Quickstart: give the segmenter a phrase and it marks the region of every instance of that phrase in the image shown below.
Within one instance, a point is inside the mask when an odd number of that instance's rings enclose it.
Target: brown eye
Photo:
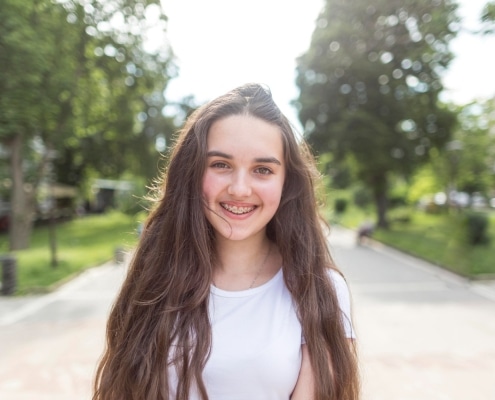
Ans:
[[[262,175],[268,175],[272,174],[272,171],[268,168],[264,167],[260,167],[256,169],[256,172]]]
[[[225,169],[230,167],[226,164],[222,162],[216,162],[212,164],[211,167],[221,169]]]

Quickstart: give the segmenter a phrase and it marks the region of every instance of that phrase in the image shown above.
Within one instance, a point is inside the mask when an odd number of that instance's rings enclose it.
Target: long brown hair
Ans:
[[[93,400],[169,400],[169,385],[168,368],[173,364],[177,367],[178,381],[176,400],[187,400],[191,386],[196,385],[203,400],[209,399],[201,375],[211,348],[211,328],[208,316],[208,303],[214,256],[213,232],[203,212],[202,180],[206,164],[208,131],[213,122],[230,115],[248,114],[280,127],[283,139],[286,175],[280,206],[267,228],[267,235],[278,247],[282,257],[285,282],[297,306],[315,377],[315,400],[356,400],[358,396],[358,376],[354,351],[350,347],[343,328],[341,314],[335,291],[328,278],[328,268],[334,268],[318,213],[314,184],[316,176],[313,160],[304,143],[297,141],[289,122],[276,106],[268,89],[256,84],[249,84],[238,88],[208,103],[192,114],[181,131],[174,146],[156,205],[148,218],[124,283],[110,314],[107,326],[107,346],[97,370]]]

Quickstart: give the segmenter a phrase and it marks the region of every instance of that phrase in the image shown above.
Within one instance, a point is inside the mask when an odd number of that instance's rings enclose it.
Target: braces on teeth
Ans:
[[[244,207],[230,206],[226,204],[222,204],[221,203],[222,207],[231,212],[239,215],[247,213],[253,210],[254,210],[255,207]]]

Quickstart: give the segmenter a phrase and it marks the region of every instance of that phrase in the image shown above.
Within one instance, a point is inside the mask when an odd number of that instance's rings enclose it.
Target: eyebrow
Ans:
[[[258,158],[255,158],[254,161],[258,163],[265,163],[281,165],[280,161],[274,157],[262,157]],[[233,159],[233,156],[219,151],[212,150],[207,153],[208,158],[209,157],[219,157],[229,159]]]
[[[213,151],[208,151],[207,156],[210,157],[219,157],[229,159],[233,159],[233,156],[227,154],[219,151],[211,150]]]

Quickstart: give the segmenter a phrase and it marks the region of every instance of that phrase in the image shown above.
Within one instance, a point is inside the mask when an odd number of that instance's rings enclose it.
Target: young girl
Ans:
[[[357,400],[358,382],[350,313],[349,293],[345,282],[332,263],[317,207],[314,190],[315,170],[311,157],[303,144],[297,141],[288,121],[273,102],[270,92],[260,85],[248,84],[219,97],[199,109],[188,119],[175,144],[157,204],[146,222],[126,279],[110,315],[107,328],[107,346],[97,372],[94,400],[298,400]]]

